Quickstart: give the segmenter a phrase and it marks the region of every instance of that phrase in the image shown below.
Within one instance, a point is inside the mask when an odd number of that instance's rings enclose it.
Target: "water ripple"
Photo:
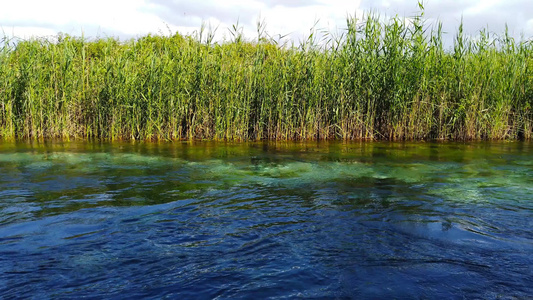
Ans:
[[[532,295],[533,236],[531,182],[533,152],[494,145],[494,155],[484,147],[482,152],[461,146],[424,144],[414,147],[378,144],[373,146],[337,144],[266,149],[246,144],[222,147],[184,146],[170,144],[121,150],[85,151],[45,147],[34,150],[0,154],[0,298],[211,298],[215,299],[274,298],[526,298]]]

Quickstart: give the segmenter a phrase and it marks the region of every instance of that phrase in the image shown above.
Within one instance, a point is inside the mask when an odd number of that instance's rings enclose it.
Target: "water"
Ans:
[[[528,298],[533,296],[533,145],[526,143],[477,143],[469,144],[397,143],[261,144],[190,143],[136,144],[60,143],[32,144],[3,142],[0,146],[0,298],[76,298],[85,297],[128,298],[234,299],[279,298],[398,298],[449,298]]]

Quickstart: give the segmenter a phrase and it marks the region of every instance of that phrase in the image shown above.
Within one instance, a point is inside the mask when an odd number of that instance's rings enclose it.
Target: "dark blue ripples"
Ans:
[[[394,161],[375,160],[372,165],[358,165],[348,168],[335,161],[299,158],[295,164],[285,157],[279,161],[279,153],[265,153],[261,164],[249,167],[246,154],[233,155],[226,159],[184,161],[167,153],[173,160],[153,161],[150,156],[119,160],[119,155],[91,158],[91,169],[79,165],[73,156],[46,164],[48,169],[57,168],[55,173],[42,174],[42,168],[28,167],[31,157],[12,162],[0,161],[0,210],[0,298],[178,298],[185,299],[294,298],[399,298],[528,298],[533,295],[533,242],[532,225],[533,199],[525,177],[507,180],[501,164],[492,175],[481,174],[470,165],[428,160],[427,165],[437,166],[417,176],[415,168],[407,179]],[[468,176],[458,175],[452,169],[458,166],[468,168]],[[21,169],[20,180],[12,180],[7,172]],[[363,156],[350,159],[354,161],[369,159]],[[352,172],[355,167],[364,171]]]

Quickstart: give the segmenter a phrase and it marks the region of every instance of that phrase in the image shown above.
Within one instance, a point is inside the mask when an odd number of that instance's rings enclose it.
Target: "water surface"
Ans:
[[[87,297],[130,298],[134,297],[198,299],[281,298],[486,298],[527,298],[533,295],[533,145],[526,143],[324,143],[160,143],[4,143],[0,144],[0,298],[74,298]]]

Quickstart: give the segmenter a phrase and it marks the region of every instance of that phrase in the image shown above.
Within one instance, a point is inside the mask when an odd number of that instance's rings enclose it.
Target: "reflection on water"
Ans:
[[[220,143],[143,143],[139,144],[61,143],[34,144],[0,143],[0,297],[75,298],[86,296],[103,297],[238,298],[293,297],[336,298],[470,298],[527,297],[533,295],[533,232],[533,146],[527,143],[348,143],[258,143],[242,144]]]

